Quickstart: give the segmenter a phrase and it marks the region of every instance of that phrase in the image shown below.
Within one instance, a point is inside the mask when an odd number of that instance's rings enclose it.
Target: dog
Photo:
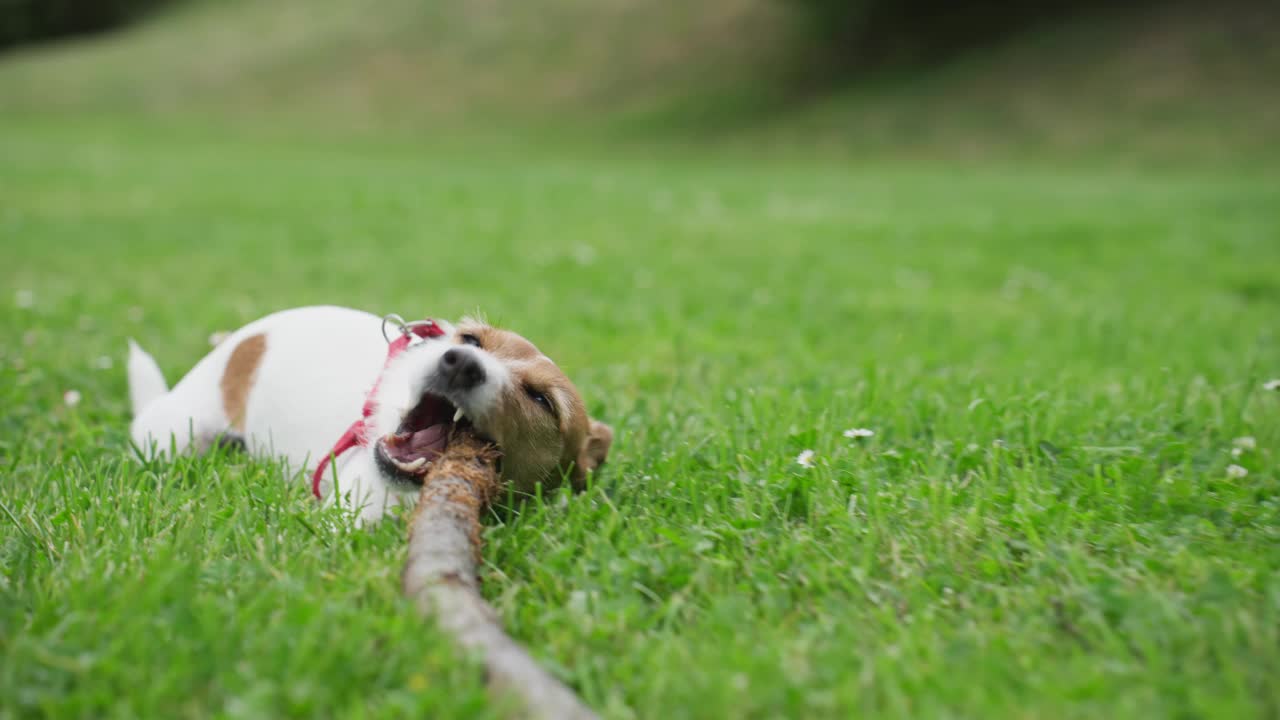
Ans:
[[[453,430],[466,427],[499,446],[501,478],[519,494],[533,494],[539,484],[549,489],[567,478],[575,490],[582,490],[589,474],[604,462],[614,439],[611,427],[589,417],[578,390],[554,362],[523,337],[469,318],[459,322],[427,321],[399,327],[398,338],[387,337],[386,319],[358,310],[329,306],[314,306],[281,311],[251,323],[228,335],[170,390],[155,360],[130,339],[128,366],[132,442],[147,456],[206,451],[217,444],[232,443],[260,456],[283,458],[291,475],[300,469],[314,473],[314,493],[352,510],[361,524],[372,522],[417,493],[434,459],[444,451]]]

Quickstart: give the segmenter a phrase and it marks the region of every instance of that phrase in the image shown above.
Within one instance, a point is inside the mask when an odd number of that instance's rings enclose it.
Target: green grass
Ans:
[[[591,410],[619,432],[611,462],[591,490],[496,513],[487,523],[484,590],[514,635],[608,717],[1273,717],[1280,713],[1280,395],[1260,386],[1280,373],[1280,184],[1274,174],[1221,169],[1143,171],[1037,165],[852,164],[725,153],[440,145],[209,131],[194,122],[115,124],[6,120],[0,133],[0,338],[0,717],[503,716],[485,695],[479,674],[397,596],[404,523],[361,531],[278,479],[273,465],[230,455],[143,466],[129,459],[122,349],[128,336],[152,350],[173,382],[207,350],[207,336],[280,308],[324,301],[413,316],[455,317],[478,309],[535,340],[577,380]],[[1258,448],[1232,459],[1232,439],[1249,435]],[[876,430],[866,441],[841,437],[851,426]],[[816,452],[811,470],[795,463],[804,449]],[[83,393],[77,408],[62,403],[67,389]],[[34,293],[32,308],[14,304],[20,290]]]

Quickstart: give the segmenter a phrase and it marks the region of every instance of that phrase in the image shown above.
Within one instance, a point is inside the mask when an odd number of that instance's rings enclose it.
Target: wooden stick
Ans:
[[[444,456],[436,459],[425,480],[409,529],[408,556],[402,579],[404,593],[413,600],[423,615],[434,615],[439,625],[468,651],[482,658],[491,689],[521,697],[529,716],[560,720],[593,719],[597,717],[570,689],[535,663],[523,647],[503,632],[496,613],[480,594],[477,573],[481,544],[480,510],[499,494],[496,448],[469,435],[454,435]]]

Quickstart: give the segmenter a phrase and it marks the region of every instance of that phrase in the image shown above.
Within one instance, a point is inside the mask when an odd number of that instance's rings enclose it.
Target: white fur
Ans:
[[[130,391],[136,414],[130,430],[135,443],[146,452],[164,454],[170,450],[202,452],[230,427],[223,408],[220,384],[229,356],[244,339],[262,333],[267,342],[247,399],[243,438],[250,452],[285,459],[291,476],[302,473],[309,483],[310,472],[361,412],[366,393],[378,377],[386,357],[387,345],[381,333],[381,317],[347,308],[324,306],[286,310],[255,321],[231,334],[167,393],[156,362],[138,347],[131,346],[129,367]],[[388,492],[369,450],[358,447],[340,456],[329,473],[337,472],[340,500],[346,507],[359,508],[361,521],[375,521],[400,498]],[[382,405],[375,426],[394,428],[408,406],[410,374],[422,368],[410,362],[396,362],[381,387],[397,402]],[[439,355],[448,343],[428,340],[408,348],[402,357]],[[326,499],[334,497],[328,478],[323,486]]]
[[[479,352],[468,346],[430,340],[409,348],[394,360],[385,372],[376,397],[377,404],[370,425],[373,436],[378,437],[395,431],[403,417],[426,391],[445,397],[479,425],[485,424],[497,409],[500,395],[510,384],[510,374],[506,366],[488,353]],[[441,357],[451,348],[471,354],[481,362],[486,374],[486,381],[475,388],[462,393],[449,392],[446,388],[429,386],[430,380],[436,376]]]
[[[128,369],[129,388],[132,411],[135,417],[154,401],[169,391],[162,373],[155,360],[131,339],[128,342],[129,352],[127,365]]]
[[[375,409],[369,420],[370,436],[379,437],[395,431],[404,416],[413,406],[421,395],[426,374],[434,370],[440,357],[452,344],[428,340],[409,347],[386,367],[379,385]]]

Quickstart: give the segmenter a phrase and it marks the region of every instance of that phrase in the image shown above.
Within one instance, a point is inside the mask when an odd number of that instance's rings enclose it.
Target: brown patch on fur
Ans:
[[[593,419],[589,423],[589,430],[582,446],[582,450],[574,465],[571,477],[571,483],[576,491],[585,489],[586,476],[597,469],[605,462],[613,441],[613,432],[611,426]]]
[[[612,440],[612,432],[607,426],[591,419],[577,389],[560,368],[526,339],[512,332],[465,320],[458,328],[460,343],[462,334],[473,334],[480,342],[481,348],[504,364],[512,376],[512,385],[499,400],[497,410],[488,421],[486,430],[503,449],[503,475],[518,493],[533,494],[538,483],[552,488],[566,475],[575,489],[583,489],[587,474],[604,462]],[[525,388],[544,394],[555,408],[551,414],[531,399]]]
[[[253,385],[257,369],[266,348],[266,338],[264,334],[257,334],[241,341],[233,350],[225,368],[220,384],[224,411],[231,427],[243,433],[248,395]]]

